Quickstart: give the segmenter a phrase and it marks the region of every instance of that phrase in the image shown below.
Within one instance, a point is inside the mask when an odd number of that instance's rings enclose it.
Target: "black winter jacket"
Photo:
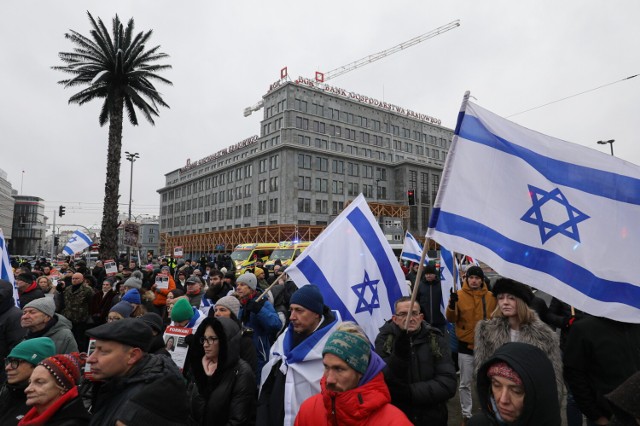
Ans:
[[[0,425],[7,426],[14,426],[18,424],[20,418],[25,415],[30,408],[26,404],[26,395],[23,393],[29,383],[26,381],[20,384],[12,385],[5,383],[0,390]]]
[[[375,350],[388,364],[384,371],[384,375],[392,397],[392,404],[401,409],[414,424],[439,426],[446,426],[448,419],[446,402],[455,395],[457,383],[456,371],[450,354],[448,342],[446,342],[440,331],[423,321],[420,330],[411,335],[407,335],[391,320],[381,327],[375,342]],[[408,394],[404,395],[397,389],[408,383]]]
[[[5,280],[0,280],[0,383],[6,382],[6,376],[4,368],[4,362],[5,358],[10,352],[13,347],[21,341],[26,333],[26,329],[23,329],[20,324],[20,319],[22,315],[20,308],[16,307],[13,295],[13,285],[9,282]]]
[[[255,414],[257,395],[257,388],[253,370],[246,361],[239,358],[239,344],[241,339],[240,328],[237,322],[229,318],[215,318],[207,317],[201,323],[194,336],[194,344],[190,346],[187,358],[188,367],[185,371],[187,375],[191,377],[190,390],[192,405],[192,415],[198,424],[206,425],[210,424],[236,426],[253,425],[255,421]],[[212,376],[207,376],[202,365],[204,350],[200,340],[208,327],[212,327],[217,337],[220,346],[218,358],[218,367]]]

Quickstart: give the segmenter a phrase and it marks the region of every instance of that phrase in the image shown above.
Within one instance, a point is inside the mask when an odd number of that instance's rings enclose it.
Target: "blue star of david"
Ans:
[[[76,238],[78,237],[74,236],[70,238],[69,237],[68,243],[72,243],[76,241],[78,239]]]
[[[440,281],[445,281],[445,278],[443,273],[444,269],[444,267],[442,266],[440,267],[439,268],[439,273]]]
[[[522,221],[538,226],[541,240],[543,244],[557,234],[562,234],[580,243],[579,233],[577,225],[590,217],[572,206],[562,192],[557,188],[550,191],[546,191],[528,184],[529,191],[532,201],[532,206],[521,218]],[[559,224],[554,224],[544,220],[541,209],[545,203],[552,201],[558,203],[566,209],[567,216],[567,220]]]
[[[368,311],[371,315],[374,309],[380,308],[377,286],[380,280],[370,280],[368,273],[365,270],[363,282],[355,285],[351,287],[358,298],[358,304],[355,311],[356,314],[361,312]],[[369,288],[371,292],[371,297],[370,301],[365,300],[366,289]]]

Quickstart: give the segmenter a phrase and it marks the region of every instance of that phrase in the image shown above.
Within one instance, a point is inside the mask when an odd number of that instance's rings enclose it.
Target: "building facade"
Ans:
[[[48,250],[50,246],[45,239],[46,219],[44,212],[44,208],[43,199],[35,196],[23,195],[17,195],[14,190],[13,197],[15,201],[12,230],[12,236],[10,248],[11,255],[33,255],[37,256]]]
[[[437,119],[345,90],[300,78],[295,81],[280,81],[273,84],[263,99],[263,116],[259,136],[254,136],[195,162],[188,160],[185,166],[166,174],[165,186],[158,190],[161,199],[160,232],[172,236],[265,225],[284,224],[326,225],[339,214],[346,204],[362,192],[368,201],[402,205],[410,204],[407,192],[414,191],[408,221],[387,217],[378,218],[389,241],[401,242],[405,230],[424,235],[446,157],[453,134],[452,130],[441,126]]]
[[[8,179],[7,173],[0,169],[0,228],[3,232],[6,241],[11,240],[12,236],[13,219],[15,200],[12,195],[12,186]]]

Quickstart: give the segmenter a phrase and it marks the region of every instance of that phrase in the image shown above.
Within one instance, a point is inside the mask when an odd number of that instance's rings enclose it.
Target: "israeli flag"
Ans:
[[[441,286],[442,291],[441,312],[445,315],[446,308],[449,302],[450,294],[452,290],[461,288],[458,278],[459,276],[459,266],[455,264],[455,275],[454,272],[454,262],[457,262],[453,255],[453,253],[442,246],[440,246],[440,253],[441,257],[440,264]]]
[[[411,261],[415,263],[419,263],[420,261],[423,249],[422,245],[415,239],[412,234],[407,231],[406,233],[402,252],[399,258]],[[427,265],[430,259],[426,256],[423,264]]]
[[[540,289],[567,303],[591,314],[625,322],[640,323],[640,281],[632,265],[636,263],[640,237],[636,231],[640,208],[640,168],[618,158],[529,130],[494,114],[468,101],[467,95],[462,109],[446,164],[427,235],[448,248],[481,259],[501,274]]]
[[[93,243],[90,237],[81,231],[80,230],[76,230],[71,237],[63,249],[64,252],[71,256],[77,253],[82,251]]]
[[[312,283],[318,286],[323,295],[325,304],[331,308],[340,312],[343,320],[355,321],[364,329],[369,339],[373,342],[385,320],[391,319],[394,304],[397,299],[409,295],[404,275],[394,254],[366,202],[364,197],[361,193],[315,240],[286,270],[298,287]]]
[[[9,254],[7,249],[6,242],[1,228],[0,231],[0,279],[7,281],[12,284],[13,288],[13,293],[14,301],[15,305],[19,307],[19,297],[16,285],[12,267],[9,258]]]

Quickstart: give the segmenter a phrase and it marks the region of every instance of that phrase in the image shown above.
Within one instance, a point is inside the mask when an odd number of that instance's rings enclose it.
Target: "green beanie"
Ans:
[[[366,372],[369,364],[371,349],[369,343],[357,335],[343,331],[335,331],[328,339],[323,351],[323,355],[329,353],[334,355],[341,359],[357,372],[363,374]]]
[[[192,307],[187,299],[179,299],[173,306],[171,313],[171,319],[175,322],[181,322],[186,320],[190,320],[194,315]]]
[[[56,349],[53,340],[47,337],[40,337],[23,341],[16,345],[6,358],[15,358],[24,360],[31,364],[36,365],[43,360],[56,354]]]

